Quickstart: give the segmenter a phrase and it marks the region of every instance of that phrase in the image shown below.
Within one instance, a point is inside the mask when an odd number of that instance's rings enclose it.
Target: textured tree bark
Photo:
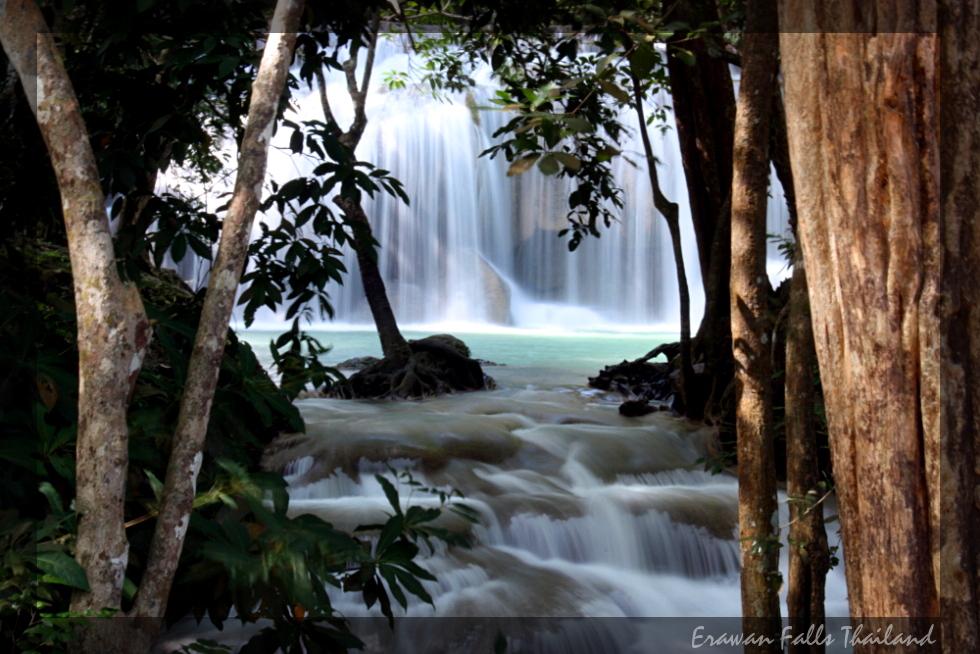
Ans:
[[[68,236],[77,315],[79,362],[79,418],[76,450],[78,531],[76,557],[86,572],[91,592],[75,592],[71,606],[73,611],[119,607],[128,554],[123,511],[128,460],[128,434],[126,416],[130,394],[140,370],[150,336],[150,329],[136,285],[122,282],[118,276],[108,220],[97,167],[75,94],[45,20],[32,0],[13,0],[0,3],[0,40],[21,81],[47,147],[57,179]]]
[[[940,600],[944,652],[970,652],[980,640],[980,476],[980,388],[980,190],[980,56],[980,11],[975,2],[956,1],[940,5],[940,72],[941,114],[940,121],[942,234],[941,343],[942,364],[941,431],[941,475]]]
[[[938,49],[934,23],[934,7],[909,2],[843,3],[819,11],[811,2],[781,0],[782,53],[791,158],[795,176],[801,240],[806,261],[813,328],[830,430],[830,445],[838,494],[851,614],[853,618],[938,616],[939,414],[938,288],[939,284],[939,172],[937,126]],[[858,646],[858,652],[934,651],[935,645],[890,646],[870,643]]]
[[[770,125],[770,157],[783,189],[796,246],[794,254],[787,328],[785,376],[785,417],[787,472],[787,495],[805,500],[802,504],[790,503],[789,566],[787,585],[787,605],[792,633],[796,635],[818,629],[825,621],[825,583],[830,561],[830,555],[823,519],[823,495],[818,487],[820,480],[817,437],[815,427],[813,374],[816,363],[804,259],[799,241],[795,186],[790,161],[786,127],[785,108],[779,89],[773,94],[772,115]],[[799,642],[789,641],[787,645],[790,654],[823,654],[826,645],[822,639],[807,639]]]
[[[732,187],[731,296],[732,343],[735,363],[737,446],[739,491],[739,530],[741,542],[741,586],[744,633],[763,633],[774,642],[745,645],[746,652],[781,652],[780,640],[778,550],[778,520],[774,453],[772,438],[771,370],[768,342],[771,325],[767,304],[766,239],[766,216],[769,170],[769,136],[772,99],[778,68],[777,10],[773,0],[751,0],[747,3],[742,76],[735,130],[734,175]]]
[[[233,196],[224,220],[218,253],[213,267],[191,358],[165,483],[165,487],[146,569],[135,603],[133,615],[147,618],[158,618],[163,615],[189,522],[197,478],[203,457],[202,450],[234,300],[246,259],[251,226],[259,205],[266,169],[268,150],[278,106],[295,48],[296,34],[304,4],[302,0],[278,0],[259,68],[254,84]]]

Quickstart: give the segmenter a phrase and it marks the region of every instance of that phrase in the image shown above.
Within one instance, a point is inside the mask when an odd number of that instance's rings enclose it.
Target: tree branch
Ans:
[[[327,95],[325,79],[322,70],[318,68],[313,74],[316,76],[320,100],[325,119],[328,124],[332,122],[337,126],[337,122],[332,112]]]
[[[138,617],[157,618],[163,616],[192,511],[196,482],[203,457],[202,451],[235,296],[246,258],[250,231],[258,206],[267,163],[268,150],[277,109],[294,52],[298,28],[304,4],[303,0],[278,0],[258,72],[252,88],[252,100],[245,129],[234,193],[223,224],[221,241],[212,271],[190,362],[156,527],[140,589],[136,598],[133,614]]]

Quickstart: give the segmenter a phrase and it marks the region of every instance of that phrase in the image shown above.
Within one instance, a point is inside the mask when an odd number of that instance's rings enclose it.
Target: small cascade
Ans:
[[[328,588],[332,605],[351,622],[352,631],[367,642],[369,653],[492,651],[498,633],[506,634],[509,652],[573,654],[679,651],[699,624],[717,630],[740,631],[738,491],[734,475],[711,475],[699,463],[713,438],[713,428],[659,413],[628,419],[618,413],[619,398],[577,385],[575,373],[505,366],[494,370],[501,390],[433,398],[419,403],[313,399],[296,402],[307,424],[307,433],[283,436],[268,448],[263,466],[282,472],[289,483],[290,515],[313,514],[350,533],[360,525],[384,523],[392,509],[376,473],[398,484],[389,469],[407,470],[425,486],[459,490],[480,518],[475,525],[446,510],[434,525],[463,535],[471,547],[424,546],[417,562],[437,578],[422,582],[435,607],[409,594],[407,611],[393,603],[395,630],[390,630],[377,605],[368,611],[359,595]],[[170,633],[168,643],[186,642],[200,636],[242,645],[262,624],[212,633],[188,622],[183,633]],[[842,567],[832,570],[827,583],[827,616],[848,615]],[[398,489],[403,506],[437,507],[438,498],[403,485]],[[780,525],[788,522],[786,501],[780,503]],[[784,546],[781,567],[785,577],[787,564]]]
[[[445,511],[438,525],[465,535],[471,548],[449,548],[438,542],[420,561],[438,580],[424,583],[436,608],[410,597],[407,613],[396,607],[396,615],[407,616],[393,638],[434,638],[440,629],[478,619],[541,619],[546,626],[560,619],[681,617],[703,615],[736,618],[741,614],[739,587],[738,494],[734,476],[710,474],[695,462],[704,454],[713,429],[661,414],[625,419],[616,410],[618,400],[556,379],[553,383],[529,383],[521,368],[496,370],[502,390],[438,398],[419,403],[385,403],[309,400],[298,403],[309,427],[306,434],[286,437],[268,454],[266,465],[284,472],[290,484],[291,513],[313,513],[343,529],[383,521],[391,508],[375,473],[389,475],[388,466],[408,470],[425,485],[459,489],[481,518],[474,526]],[[331,590],[332,603],[356,622],[378,617],[377,610],[368,611],[358,597]],[[828,615],[847,613],[841,571],[836,570],[828,586]],[[434,497],[402,489],[403,505],[437,506]],[[539,627],[523,635],[524,646],[541,641],[548,629]],[[614,637],[599,622],[574,628],[597,629],[589,638]],[[562,643],[516,651],[580,651]],[[636,651],[618,641],[621,627],[606,651]],[[422,633],[418,618],[453,618],[437,621]],[[442,651],[467,651],[458,642]]]

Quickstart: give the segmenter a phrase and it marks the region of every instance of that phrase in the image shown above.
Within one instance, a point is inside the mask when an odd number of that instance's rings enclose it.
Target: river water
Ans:
[[[652,342],[641,335],[541,336],[502,333],[464,336],[478,357],[500,359],[523,348],[525,356],[500,363],[523,363],[549,358],[566,366],[503,366],[486,368],[500,386],[499,390],[408,402],[311,399],[298,401],[308,432],[284,437],[268,449],[265,466],[284,473],[290,484],[291,513],[313,513],[343,529],[384,521],[391,508],[374,474],[381,473],[396,481],[386,468],[407,469],[424,485],[459,489],[481,518],[475,527],[449,514],[441,525],[464,533],[472,545],[469,549],[438,547],[419,562],[438,579],[424,584],[436,608],[410,597],[407,614],[395,605],[395,633],[356,597],[338,593],[331,599],[375,652],[492,651],[496,632],[507,634],[509,651],[600,652],[674,651],[650,646],[669,638],[689,645],[692,631],[706,617],[737,631],[740,609],[736,479],[730,472],[712,476],[696,461],[708,453],[714,429],[662,413],[627,419],[618,414],[620,398],[584,386],[590,352],[619,359],[639,357]],[[837,568],[828,582],[827,615],[847,616],[843,572]],[[338,345],[330,364],[354,354],[365,338],[362,333],[335,332],[319,336]],[[402,499],[412,504],[432,505],[437,499],[401,488]],[[221,634],[227,642],[244,642],[251,630]],[[264,332],[245,332],[246,341],[269,342]],[[780,504],[780,525],[788,522],[786,504]],[[554,354],[567,344],[563,358]]]

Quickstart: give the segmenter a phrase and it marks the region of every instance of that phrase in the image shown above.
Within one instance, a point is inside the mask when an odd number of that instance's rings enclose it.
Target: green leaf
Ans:
[[[660,56],[650,44],[642,44],[630,55],[629,60],[631,69],[638,79],[645,79],[653,69],[660,64]]]
[[[392,566],[386,565],[379,566],[380,573],[388,583],[390,589],[392,594],[398,602],[403,608],[407,608],[407,600],[402,590],[399,586],[396,580],[395,573],[398,569]]]
[[[696,63],[696,57],[691,51],[676,47],[672,49],[672,54],[688,66],[694,66]]]
[[[223,78],[230,74],[238,66],[239,58],[234,56],[228,56],[223,59],[219,65],[218,70],[218,77]]]
[[[581,118],[573,117],[569,117],[564,120],[566,127],[576,132],[593,132],[594,128],[588,120]]]
[[[84,569],[68,554],[58,551],[38,551],[34,563],[40,569],[51,576],[51,581],[65,585],[85,591],[89,591],[90,589]]]
[[[145,472],[149,481],[154,497],[158,503],[161,501],[164,488],[164,484],[159,479],[152,471],[147,468],[146,467]]]
[[[396,515],[401,516],[403,515],[397,490],[394,487],[387,479],[380,475],[376,474],[375,477],[383,488],[384,492]]]
[[[556,159],[554,154],[549,154],[539,159],[538,166],[542,173],[549,176],[557,174],[562,169]]]
[[[397,515],[391,517],[382,529],[379,538],[376,549],[376,556],[384,556],[385,553],[395,541],[402,532],[404,525],[404,521],[402,516]]]
[[[603,91],[614,97],[621,102],[627,103],[631,100],[629,94],[623,89],[614,83],[607,80],[600,80],[599,85]]]
[[[434,607],[434,603],[431,597],[423,587],[416,577],[409,573],[398,568],[393,568],[394,573],[405,588],[408,591]]]
[[[555,152],[553,155],[560,163],[570,170],[577,171],[581,169],[581,160],[577,157],[569,153],[561,152]]]
[[[522,174],[531,168],[540,156],[540,153],[535,153],[516,160],[511,164],[506,174],[509,177]]]
[[[290,140],[290,148],[293,153],[302,153],[304,140],[302,131],[298,129],[293,131]]]
[[[68,514],[63,507],[63,501],[60,495],[54,487],[48,482],[42,482],[39,486],[39,491],[45,496],[49,503],[56,518],[60,520]]]
[[[166,114],[155,121],[147,132],[147,135],[151,134],[155,132],[161,128],[170,118],[172,114]]]
[[[171,245],[170,253],[174,261],[179,263],[185,257],[187,246],[187,241],[184,233],[178,233],[175,237]]]
[[[38,451],[38,446],[36,442],[27,440],[26,438],[19,438],[5,442],[2,449],[0,449],[0,458],[4,459],[29,470],[40,477],[45,475],[43,463],[34,457]]]

